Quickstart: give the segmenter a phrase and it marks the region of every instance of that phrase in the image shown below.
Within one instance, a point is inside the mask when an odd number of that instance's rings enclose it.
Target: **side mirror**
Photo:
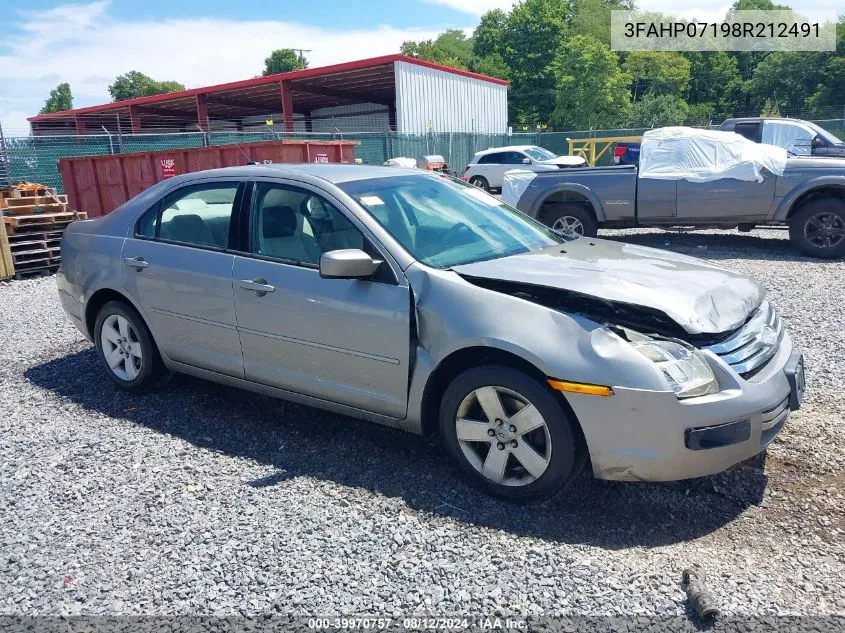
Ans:
[[[530,165],[532,162],[531,158],[527,157],[526,157],[522,160],[522,164]]]
[[[812,147],[816,148],[825,146],[824,145],[824,143],[822,139],[819,135],[815,135],[817,136],[814,136],[811,143]]]
[[[359,249],[342,249],[323,253],[320,259],[319,268],[320,276],[324,278],[339,279],[363,279],[371,277],[377,270],[382,263],[380,260],[374,260],[370,255]]]

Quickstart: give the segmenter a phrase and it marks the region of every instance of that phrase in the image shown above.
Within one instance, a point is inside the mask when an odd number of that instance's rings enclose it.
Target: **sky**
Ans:
[[[432,38],[449,27],[472,31],[482,13],[493,8],[510,9],[514,0],[278,0],[274,1],[190,0],[100,0],[68,2],[44,0],[4,0],[4,36],[0,41],[0,123],[6,136],[27,135],[29,128],[25,118],[38,113],[51,89],[61,82],[70,82],[76,108],[110,101],[106,88],[118,75],[134,69],[161,80],[177,80],[189,88],[258,76],[268,53],[277,48],[312,49],[306,56],[314,67],[398,52],[402,41]],[[723,15],[730,3],[720,0],[693,0],[681,13],[698,9],[708,15]],[[787,3],[796,8],[841,9],[842,0],[800,0]],[[671,0],[637,0],[639,8],[677,13],[677,5]]]

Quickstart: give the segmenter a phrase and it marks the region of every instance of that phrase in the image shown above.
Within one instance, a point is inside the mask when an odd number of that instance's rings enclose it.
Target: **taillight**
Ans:
[[[619,164],[623,155],[624,155],[628,148],[623,145],[617,145],[614,150],[613,159],[614,163]]]

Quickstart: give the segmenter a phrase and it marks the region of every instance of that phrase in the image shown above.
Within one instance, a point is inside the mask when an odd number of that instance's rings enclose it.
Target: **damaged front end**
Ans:
[[[718,344],[731,336],[735,331],[730,331],[717,334],[690,334],[664,312],[650,307],[609,300],[575,291],[520,282],[478,277],[460,274],[464,280],[476,286],[536,303],[552,309],[587,318],[615,330],[619,327],[629,328],[646,335],[682,340],[691,345],[700,348]]]

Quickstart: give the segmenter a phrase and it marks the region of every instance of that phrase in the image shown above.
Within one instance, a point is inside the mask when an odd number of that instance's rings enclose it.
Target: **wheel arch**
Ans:
[[[429,435],[437,431],[440,404],[445,391],[453,379],[465,370],[485,364],[493,364],[500,365],[521,371],[534,378],[545,385],[547,377],[537,366],[515,353],[494,347],[486,346],[470,346],[453,351],[438,363],[427,379],[421,403],[421,430],[424,435]],[[574,424],[574,429],[578,443],[577,449],[586,455],[587,447],[586,440],[575,412],[562,394],[547,387],[561,405]]]
[[[787,222],[802,206],[815,199],[826,196],[838,197],[845,200],[845,177],[822,177],[810,181],[802,186],[796,188],[784,197],[772,218],[776,221]]]
[[[574,183],[570,183],[565,185],[556,187],[544,195],[538,202],[533,210],[533,217],[542,221],[543,215],[548,211],[544,208],[557,203],[572,203],[581,204],[588,208],[595,215],[597,222],[604,222],[606,218],[603,208],[595,193],[585,186]]]
[[[128,295],[110,287],[103,287],[95,291],[87,300],[83,317],[83,322],[92,341],[94,338],[94,327],[99,311],[104,305],[110,301],[118,301],[124,303],[134,309],[139,315],[144,322],[144,325],[152,332],[148,321],[139,307]],[[153,339],[155,343],[154,335]]]

